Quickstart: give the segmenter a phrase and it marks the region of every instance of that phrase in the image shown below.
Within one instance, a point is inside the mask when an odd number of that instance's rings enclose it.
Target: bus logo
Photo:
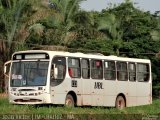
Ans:
[[[94,89],[103,89],[103,83],[101,82],[95,82]]]

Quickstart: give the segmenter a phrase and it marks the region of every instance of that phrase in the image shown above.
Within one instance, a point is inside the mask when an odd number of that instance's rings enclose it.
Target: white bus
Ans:
[[[123,57],[111,56],[105,56],[98,54],[93,54],[73,53],[56,51],[34,50],[26,51],[17,52],[12,55],[12,59],[9,78],[9,102],[16,104],[61,104],[69,106],[108,106],[120,108],[120,109],[125,107],[152,104],[152,85],[151,68],[151,64],[150,60],[144,59],[127,58]]]

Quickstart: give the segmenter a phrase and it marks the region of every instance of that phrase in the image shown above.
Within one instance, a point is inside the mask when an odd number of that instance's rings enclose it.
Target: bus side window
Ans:
[[[150,77],[149,70],[149,65],[147,64],[138,63],[137,66],[137,78],[139,82],[145,82],[149,81],[149,75]]]
[[[102,61],[100,60],[91,60],[91,77],[94,79],[103,79],[103,70]]]
[[[136,67],[135,63],[130,63],[128,64],[129,76],[129,80],[132,81],[136,81]]]
[[[73,78],[80,78],[81,77],[81,73],[80,60],[79,58],[68,58],[68,72],[70,77]]]
[[[86,79],[89,79],[90,77],[90,69],[89,60],[87,59],[82,59],[81,61],[82,73],[82,77]]]
[[[50,75],[51,74],[50,78],[51,76],[51,84],[53,85],[57,85],[61,83],[65,78],[66,72],[66,58],[64,57],[58,57],[58,56],[54,58],[52,62],[51,71]]]
[[[123,81],[127,81],[128,80],[127,69],[127,63],[125,62],[117,62],[117,79]]]
[[[105,61],[104,64],[104,78],[107,80],[115,80],[116,79],[116,75],[115,62],[113,61]]]

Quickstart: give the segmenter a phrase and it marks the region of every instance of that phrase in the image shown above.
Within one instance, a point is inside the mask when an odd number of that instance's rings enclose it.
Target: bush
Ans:
[[[153,90],[152,95],[153,93],[153,97],[157,97],[160,98],[160,84],[155,85],[157,86],[153,86]]]

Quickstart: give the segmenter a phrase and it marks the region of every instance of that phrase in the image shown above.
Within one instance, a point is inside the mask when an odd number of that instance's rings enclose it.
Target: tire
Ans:
[[[75,105],[74,99],[73,99],[72,95],[68,94],[66,97],[65,104],[65,106],[70,107],[74,107]]]
[[[116,100],[115,106],[116,108],[121,110],[125,108],[126,107],[126,103],[124,97],[120,96],[118,96]]]

